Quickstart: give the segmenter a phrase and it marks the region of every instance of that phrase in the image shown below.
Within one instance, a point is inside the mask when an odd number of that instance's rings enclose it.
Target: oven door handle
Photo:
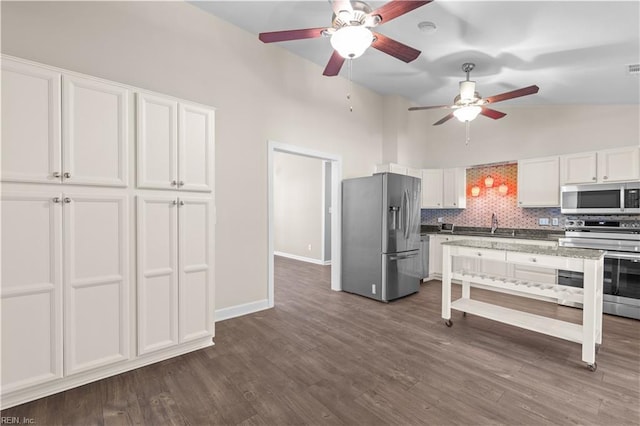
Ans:
[[[615,252],[606,252],[605,257],[610,258],[625,260],[629,260],[635,262],[640,262],[640,253],[636,254],[630,254]]]

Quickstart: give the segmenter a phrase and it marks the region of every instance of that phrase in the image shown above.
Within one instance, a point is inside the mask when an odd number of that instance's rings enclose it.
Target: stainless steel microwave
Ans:
[[[561,213],[568,214],[640,214],[640,181],[628,182],[608,184],[593,184],[561,186]]]

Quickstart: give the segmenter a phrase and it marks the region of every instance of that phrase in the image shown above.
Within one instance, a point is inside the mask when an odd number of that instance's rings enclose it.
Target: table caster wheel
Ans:
[[[597,368],[597,364],[595,361],[593,364],[589,364],[587,365],[588,369],[592,372],[595,372]]]
[[[451,320],[449,319],[445,321],[445,325],[448,327],[451,327],[453,324]]]
[[[467,315],[467,313],[465,312],[463,312],[463,317],[466,317]]]

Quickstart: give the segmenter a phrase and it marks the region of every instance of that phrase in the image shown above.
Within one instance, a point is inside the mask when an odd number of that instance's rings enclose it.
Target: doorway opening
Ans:
[[[274,180],[276,157],[278,153],[282,153],[322,160],[323,175],[322,196],[323,200],[322,231],[320,248],[322,260],[326,262],[329,257],[331,264],[331,290],[341,291],[340,272],[340,253],[341,231],[340,223],[341,215],[341,190],[342,161],[340,156],[277,142],[269,141],[268,146],[268,306],[273,307],[275,303],[274,278],[275,225],[275,204],[276,198]],[[330,203],[325,199],[330,197]],[[327,184],[331,188],[326,188]]]

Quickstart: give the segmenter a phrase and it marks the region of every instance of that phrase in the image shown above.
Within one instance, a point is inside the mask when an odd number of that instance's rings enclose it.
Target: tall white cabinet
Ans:
[[[212,290],[208,284],[211,280],[213,263],[211,210],[212,206],[211,200],[205,198],[162,195],[158,196],[142,196],[137,198],[138,265],[138,353],[143,354],[211,335],[213,322],[212,313],[213,309]]]
[[[88,76],[14,58],[2,56],[2,185],[1,332],[1,408],[9,407],[135,368],[211,345],[214,332],[214,218],[213,196],[214,112],[212,108]]]

